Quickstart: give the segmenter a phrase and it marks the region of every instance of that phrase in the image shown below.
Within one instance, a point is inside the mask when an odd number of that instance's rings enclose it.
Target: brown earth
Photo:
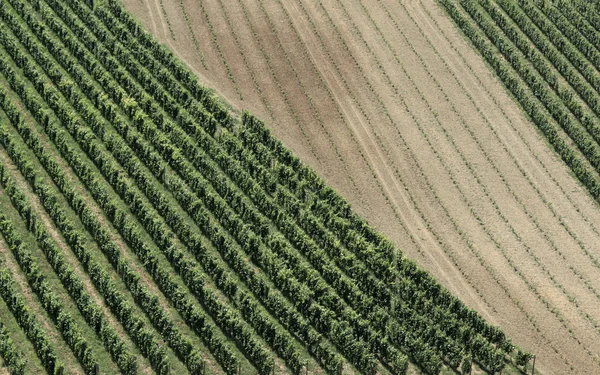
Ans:
[[[207,86],[212,87],[238,109],[248,109],[263,118],[276,135],[352,203],[354,208],[459,297],[493,323],[499,325],[518,345],[537,354],[536,368],[545,373],[600,373],[598,342],[600,338],[600,210],[551,149],[484,63],[433,0],[322,0],[198,1],[125,0],[126,7],[195,71]]]

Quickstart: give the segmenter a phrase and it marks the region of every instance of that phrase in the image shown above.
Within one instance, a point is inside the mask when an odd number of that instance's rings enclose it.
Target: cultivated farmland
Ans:
[[[11,374],[147,374],[372,374],[500,372],[532,371],[532,355],[514,343],[498,328],[461,302],[356,214],[344,199],[278,141],[258,118],[246,112],[237,117],[209,92],[186,67],[137,23],[118,1],[7,0],[0,3],[0,313],[0,355]],[[166,23],[170,38],[177,38],[176,24]],[[224,60],[226,51],[215,43],[217,54]],[[233,81],[233,66],[223,65]],[[241,99],[243,86],[233,85]],[[199,38],[192,48],[201,53]]]
[[[266,0],[259,1],[127,0],[124,4],[207,83],[239,110],[246,108],[262,117],[277,136],[353,204],[353,208],[482,316],[503,328],[515,341],[538,355],[537,367],[548,373],[599,373],[600,335],[600,211],[590,192],[597,198],[599,22],[596,11],[579,2],[493,1],[363,0],[340,1]],[[519,85],[505,89],[505,78],[518,80]],[[549,128],[539,125],[547,119]],[[500,52],[493,44],[505,46]]]

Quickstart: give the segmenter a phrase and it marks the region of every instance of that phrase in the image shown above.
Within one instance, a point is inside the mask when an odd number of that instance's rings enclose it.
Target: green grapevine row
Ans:
[[[446,314],[448,319],[440,320],[439,326],[449,328],[448,331],[451,331],[452,323],[456,324],[455,319],[447,315],[449,311],[440,309],[436,317],[437,319]],[[297,217],[302,217],[307,215],[298,208],[299,202],[288,203],[281,201],[279,203],[279,207],[285,207],[290,205],[294,206],[296,211],[292,212],[292,216]],[[392,298],[389,291],[386,291],[379,296],[385,296],[384,299],[388,305],[392,303],[400,303],[396,297]],[[433,283],[429,289],[433,292],[434,291],[439,295],[441,291],[439,284]],[[418,290],[417,285],[412,282],[408,279],[403,279],[403,282],[409,282],[411,287],[410,290]],[[277,195],[286,194],[286,199],[290,202],[291,198],[289,193],[285,193],[278,189],[276,189]],[[424,309],[419,313],[425,315],[432,311],[429,307]],[[420,305],[417,299],[411,302],[411,308]],[[253,165],[247,169],[252,170],[259,169],[260,166]],[[346,254],[340,257],[345,260],[352,259]],[[330,243],[326,245],[330,247],[335,247],[333,240],[330,240]],[[358,266],[351,264],[348,268],[356,270]],[[503,335],[498,335],[497,341],[500,342],[503,340]],[[228,142],[235,142],[235,138],[230,138]],[[500,332],[497,328],[491,331]],[[416,296],[418,295],[413,294],[412,297],[421,298]],[[316,219],[313,219],[313,224],[314,222]]]
[[[11,375],[24,375],[27,364],[27,361],[24,357],[23,353],[17,348],[4,324],[0,320],[0,355],[2,358],[6,367]]]
[[[351,249],[353,245],[343,239],[351,233],[352,237],[357,236],[378,249],[385,248],[389,249],[386,253],[391,255],[394,250],[391,244],[377,233],[352,211],[347,203],[329,187],[309,168],[303,164],[283,147],[279,141],[273,137],[263,123],[248,113],[244,113],[243,118],[244,127],[240,133],[240,138],[243,142],[245,147],[253,151],[255,156],[263,166],[283,164],[296,171],[296,176],[292,176],[288,173],[278,174],[278,182],[287,183],[290,191],[295,191],[299,202],[309,201],[308,206],[325,224],[333,232]],[[399,277],[404,277],[414,282],[413,290],[423,290],[426,296],[453,313],[458,320],[463,320],[492,342],[501,344],[505,339],[504,334],[497,328],[485,323],[479,315],[465,306],[425,272],[416,267],[414,263],[398,255]],[[319,198],[310,198],[305,191],[311,187],[314,194]],[[246,166],[249,171],[259,170],[258,166]],[[265,180],[271,177],[256,177]],[[369,245],[361,243],[367,250]],[[392,302],[384,299],[388,304]]]
[[[553,3],[571,23],[592,45],[595,49],[600,50],[600,34],[577,10],[577,8],[573,1],[557,0]]]
[[[82,333],[80,328],[71,314],[66,311],[59,295],[52,289],[41,270],[35,258],[23,243],[19,235],[14,228],[10,220],[2,214],[0,214],[0,230],[8,246],[13,253],[31,288],[37,295],[42,305],[73,352],[87,374],[99,374],[99,369],[97,360],[88,342]],[[9,189],[15,189],[14,185],[9,185]]]
[[[205,251],[201,251],[201,248],[197,247],[203,245],[192,237],[191,241],[189,235],[186,235],[186,229],[181,230],[177,230],[178,234],[183,233],[182,237],[185,238],[188,243],[190,249],[194,249],[196,256],[202,256],[201,264],[205,265],[206,270],[212,272],[212,274],[219,275],[221,274],[221,270],[218,268],[214,269],[215,265],[214,260],[206,257]],[[170,225],[175,228],[180,228],[182,220],[177,218],[179,214],[172,212],[167,212],[164,217],[170,217],[169,222]],[[128,143],[132,142],[137,145],[138,145],[138,153],[141,146],[139,146],[144,141],[135,141],[136,137],[132,136],[133,131],[127,130],[128,138]],[[157,140],[152,142],[159,146],[168,143],[167,139],[163,138],[155,138],[153,135],[151,138]],[[155,173],[155,175],[160,176],[162,172],[158,164],[149,164],[151,168]],[[186,210],[191,214],[196,210],[194,205],[184,204],[183,207],[190,207]],[[167,152],[166,157],[173,158],[172,152],[162,146],[163,156],[165,151]],[[262,281],[255,287],[252,288],[255,290],[260,290],[265,287],[264,281]],[[219,276],[220,282],[226,285],[231,283],[229,281],[225,282],[223,276]],[[157,160],[156,158],[148,156],[148,153],[141,153],[147,156],[140,156],[143,158],[150,158],[150,160]],[[146,135],[149,131],[148,128],[148,124],[145,120],[144,122],[146,129],[144,132]],[[245,269],[241,274],[248,275],[253,273],[249,273],[249,269]],[[162,209],[171,210],[170,206],[166,205]],[[174,182],[170,181],[169,183],[172,187],[177,185]],[[179,166],[181,162],[174,162],[173,165]],[[233,262],[248,267],[242,262],[237,262]],[[183,189],[176,189],[175,191],[185,192]],[[218,232],[213,232],[209,227],[208,231],[211,233],[216,233]],[[201,214],[201,212],[196,212],[195,215],[197,216]],[[203,219],[202,222],[207,223],[206,219]],[[135,113],[134,108],[130,111]],[[162,199],[157,199],[157,201],[162,201]],[[140,99],[145,102],[144,98]],[[280,308],[276,311],[279,313]],[[256,284],[255,280],[252,284]],[[193,209],[191,212],[189,208]],[[274,306],[276,306],[280,303],[278,303]],[[207,218],[206,214],[204,217]],[[270,293],[265,293],[268,295]],[[173,178],[169,178],[172,180]]]
[[[162,198],[156,198],[158,193],[155,190],[154,193],[150,196],[152,196],[154,200],[159,201],[159,202],[165,200]],[[118,158],[121,160],[126,160],[124,161],[131,160],[129,155],[125,155],[128,157],[124,158]],[[148,183],[147,182],[143,183],[141,181],[141,186],[148,185]],[[266,361],[262,360],[258,363],[266,363]],[[142,216],[147,218],[149,216],[147,215],[142,215]],[[94,97],[97,95],[90,95]],[[106,134],[104,135],[108,137],[108,135]],[[263,370],[266,372],[269,370]],[[121,149],[120,147],[116,149]],[[139,167],[137,170],[139,171]],[[144,180],[147,181],[147,180],[148,179]]]
[[[454,4],[448,8],[451,15],[455,20],[481,51],[482,55],[489,61],[505,84],[517,98],[525,110],[542,131],[558,153],[595,198],[600,197],[600,187],[597,176],[580,158],[561,137],[560,133],[553,124],[552,119],[556,120],[572,137],[576,143],[580,143],[580,149],[592,160],[597,164],[599,157],[596,151],[597,145],[593,145],[589,135],[584,130],[577,126],[560,101],[550,93],[546,86],[542,83],[543,79],[525,63],[526,59],[521,55],[517,54],[514,48],[510,49],[510,43],[503,38],[500,31],[486,19],[473,1],[466,1],[462,4],[472,17],[483,25],[482,29],[487,32],[484,36],[470,24],[469,20],[465,18]],[[496,46],[503,52],[509,54],[508,62],[500,60],[492,47],[487,43],[487,37],[497,41]],[[551,117],[545,112],[544,107],[551,112]],[[541,108],[538,99],[543,103]],[[446,7],[449,1],[444,1]],[[526,84],[531,84],[532,90]]]
[[[511,40],[533,63],[536,69],[555,91],[569,109],[582,123],[596,142],[600,141],[600,126],[597,118],[580,104],[579,99],[571,88],[560,83],[558,75],[554,70],[555,67],[571,85],[576,92],[582,97],[594,112],[600,113],[600,100],[596,91],[585,82],[572,67],[568,60],[555,49],[547,36],[537,29],[515,3],[504,1],[499,1],[500,5],[515,22],[518,27],[510,25],[501,12],[493,6],[491,1],[481,1],[483,5],[498,25],[500,25]],[[529,39],[520,33],[519,29],[526,33]],[[530,40],[531,40],[538,49],[532,46]],[[546,58],[553,64],[547,63]]]
[[[6,176],[0,181],[13,202],[15,207],[26,222],[28,228],[38,241],[49,262],[65,288],[76,303],[85,320],[95,331],[124,374],[134,374],[137,370],[137,365],[134,357],[129,351],[114,329],[110,325],[100,308],[92,299],[86,290],[81,280],[67,264],[61,250],[49,236],[47,229],[42,225],[39,216],[33,211],[25,194],[18,189],[12,179],[7,176],[5,168],[0,165],[0,175]],[[0,142],[14,157],[19,155],[12,150],[14,146],[7,129],[0,124]],[[33,174],[33,167],[24,159],[18,159],[14,161],[21,170],[25,170],[27,175]],[[4,102],[2,108],[14,109],[10,117],[18,121],[18,111],[7,103],[4,93],[0,93],[0,101]],[[79,246],[84,246],[79,237],[76,241]],[[66,236],[75,234],[63,232]]]
[[[60,375],[64,375],[64,366],[57,358],[56,350],[50,342],[46,331],[42,328],[36,315],[32,312],[24,298],[16,288],[14,279],[6,267],[0,267],[0,295],[4,300],[16,319],[18,323],[34,346],[37,355],[40,359],[46,370],[49,374]]]
[[[166,142],[166,138],[165,140],[163,137],[164,141],[160,141],[160,138],[158,138],[159,142],[158,143],[159,147],[161,143]],[[178,161],[173,163],[173,164],[179,166],[179,165],[181,162],[182,161]],[[209,229],[208,232],[211,233],[219,233]],[[277,269],[277,267],[268,267],[271,269]],[[194,248],[196,246],[189,246],[190,248]],[[195,214],[196,216],[200,213],[196,212]],[[150,137],[153,139],[155,139],[155,137]],[[162,147],[163,152],[164,151],[164,147]],[[148,130],[143,131],[146,133],[147,131]],[[184,206],[188,207],[190,206],[186,205]],[[220,241],[222,240],[219,240],[218,239],[216,240]],[[167,157],[169,156],[167,153]],[[166,216],[170,216],[172,215],[168,215]],[[156,142],[152,142],[155,143],[156,145]],[[169,151],[168,148],[167,151]],[[202,221],[205,222],[205,220]],[[295,300],[297,299],[292,299]]]
[[[82,217],[82,221],[96,238],[99,244],[120,274],[125,283],[144,309],[159,331],[172,333],[167,336],[172,344],[179,343],[182,338],[178,330],[173,328],[173,322],[168,318],[156,299],[142,283],[139,276],[121,258],[120,251],[111,241],[107,231],[91,216]],[[147,246],[137,233],[130,231],[131,219],[126,219],[105,187],[94,177],[94,173],[87,165],[83,164],[80,158],[66,141],[65,134],[48,117],[39,106],[39,102],[30,97],[25,99],[26,104],[34,108],[30,111],[38,116],[38,122],[43,125],[48,134],[62,152],[69,152],[69,163],[76,163],[74,168],[88,186],[100,205],[108,209],[112,220],[119,219],[117,228],[123,231],[127,228],[129,241],[135,240],[136,249],[146,250]],[[150,355],[151,362],[159,373],[168,372],[168,365],[164,351],[158,344],[147,345],[155,340],[143,326],[139,320],[135,319],[131,323],[130,327],[135,330],[140,348]],[[216,336],[207,319],[199,316],[196,322],[196,329],[203,329],[203,338],[221,354],[226,367],[233,373],[237,367],[237,360],[223,341]],[[16,90],[22,97],[32,92],[23,88],[22,83],[16,81],[17,77],[13,76],[12,84],[16,84]],[[198,369],[202,364],[199,357],[195,354],[189,358],[197,358],[187,365]],[[186,350],[191,353],[191,343],[186,345],[179,344],[175,347],[181,350]],[[123,310],[118,311],[132,317],[130,307],[119,305]],[[51,162],[53,158],[42,155],[41,162]],[[84,207],[82,198],[77,198],[78,207]],[[73,115],[64,108],[60,115]],[[60,169],[55,165],[50,171],[59,173]],[[79,214],[86,213],[80,209],[73,207]],[[169,282],[168,276],[162,275],[165,282]],[[65,191],[69,193],[75,192],[72,188]],[[70,118],[69,123],[76,124],[74,120]],[[42,148],[34,151],[45,152]],[[57,110],[65,106],[56,106]],[[28,142],[35,142],[31,137]],[[66,178],[60,182],[67,183]],[[92,210],[87,209],[90,215]]]
[[[173,163],[177,165],[177,164],[181,162],[178,161],[177,163]],[[273,269],[273,268],[272,267],[272,269]]]
[[[220,124],[226,127],[230,127],[232,121],[228,110],[215,100],[211,92],[200,84],[194,75],[179,59],[175,58],[174,54],[150,35],[143,28],[130,14],[126,12],[118,1],[112,0],[107,0],[106,4],[111,12],[118,19],[123,22],[140,43],[144,47],[148,49],[157,60],[164,65],[166,69],[174,74],[177,80],[183,83],[196,100],[200,102],[204,108],[208,110]],[[172,93],[180,100],[186,100],[190,98],[184,91],[178,90]],[[80,6],[74,11],[80,16],[88,12]],[[132,51],[138,51],[136,45],[131,45]],[[99,15],[104,9],[97,9]],[[145,58],[144,54],[140,54],[141,59]]]
[[[116,290],[114,283],[104,269],[95,261],[83,242],[81,233],[77,232],[68,221],[63,210],[58,203],[56,194],[51,187],[44,182],[30,165],[23,163],[17,163],[21,168],[21,172],[32,186],[34,190],[39,196],[44,207],[55,222],[61,223],[61,227],[67,240],[94,283],[104,297],[108,305],[118,318],[137,344],[144,355],[148,356],[152,365],[158,373],[164,373],[168,367],[166,354],[151,333],[144,328],[144,324],[134,313],[131,306],[126,301],[124,296]],[[108,233],[97,221],[92,211],[84,204],[84,200],[70,184],[61,168],[47,152],[39,140],[22,122],[16,122],[20,134],[25,137],[24,141],[30,145],[55,182],[62,190],[74,209],[78,209],[83,223],[92,228],[99,243],[115,267],[121,270],[128,270],[127,264],[120,259],[119,251],[112,242]],[[10,156],[15,160],[25,160],[24,154],[16,144],[10,143]],[[17,117],[20,112],[15,105],[4,100],[3,105],[5,110]],[[35,103],[36,98],[24,97],[26,101],[33,100],[28,103]],[[45,116],[42,109],[36,108],[41,116]],[[48,121],[48,127],[52,126],[50,120],[44,117],[44,121]],[[10,83],[21,86],[16,80]],[[2,141],[7,142],[9,138],[4,137]],[[23,166],[30,166],[26,170]]]

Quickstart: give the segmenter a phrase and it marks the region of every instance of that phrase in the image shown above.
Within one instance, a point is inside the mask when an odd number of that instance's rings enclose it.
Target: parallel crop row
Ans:
[[[240,183],[239,179],[243,180],[248,178],[243,176],[245,175],[240,175],[240,169],[238,165],[236,168],[236,163],[229,159],[228,161],[226,154],[221,153],[217,152],[216,155],[213,151],[213,157],[216,157],[221,167],[226,169],[230,171],[229,174],[238,176],[236,182]],[[206,144],[206,142],[213,142],[212,147],[205,147],[212,151],[218,146],[214,144],[214,141],[207,139],[205,135],[203,139],[197,141],[203,144]],[[193,158],[194,153],[188,151],[191,151],[190,147],[186,146],[185,148],[187,156]],[[202,131],[196,127],[192,134],[196,134],[196,137],[201,136]],[[274,212],[276,211],[276,207],[271,203],[270,211]],[[336,307],[341,305],[335,303],[331,303],[331,300],[328,305]],[[259,223],[255,223],[259,228],[264,226],[259,225],[264,222],[264,218],[261,223],[259,218]],[[220,193],[224,196],[231,196],[231,192],[227,193]],[[244,203],[240,198],[236,198],[236,202]],[[229,217],[231,216],[221,214],[220,212],[219,216],[224,217],[222,216]],[[270,266],[266,269],[277,269],[277,267],[272,267]],[[294,272],[297,271],[297,266],[293,266]],[[256,211],[252,208],[253,215],[256,215]],[[247,242],[242,239],[238,240],[242,243]],[[179,114],[181,115],[181,112],[185,110],[179,110]],[[221,185],[220,189],[224,184],[220,183],[217,185]],[[243,212],[248,213],[247,208]],[[204,172],[207,168],[203,168]],[[256,189],[252,189],[253,191],[257,191]],[[221,209],[216,212],[223,211]],[[344,337],[339,335],[338,335],[338,337]],[[293,300],[297,300],[294,297]],[[394,362],[397,360],[391,360]],[[173,138],[178,138],[177,136]],[[186,129],[190,127],[188,126]]]
[[[142,238],[136,223],[111,200],[107,199],[109,195],[102,186],[87,165],[81,163],[81,156],[63,141],[55,141],[64,158],[70,163],[80,178],[85,184],[117,228],[144,262],[148,270],[168,297],[176,301],[175,306],[186,320],[194,323],[193,328],[205,333],[202,337],[217,348],[224,346],[214,341],[214,334],[208,335],[204,332],[207,322],[201,311],[191,305],[191,302],[184,292],[178,290],[182,288],[172,281],[167,270],[159,265],[156,257],[148,245]],[[201,367],[203,360],[196,354],[191,345],[165,314],[164,309],[160,308],[157,301],[149,295],[147,290],[141,289],[142,295],[138,297],[149,302],[141,305],[151,306],[150,317],[155,317],[160,324],[157,328],[164,333],[169,332],[165,337],[176,352],[186,359],[186,363],[190,370]],[[101,147],[96,146],[92,148],[88,143],[79,145],[88,151],[91,158],[96,160],[98,167],[106,173],[106,178],[119,188],[118,191],[130,205],[135,202],[133,210],[138,215],[148,209],[133,193],[132,186],[126,183],[115,183],[117,179],[123,178],[119,174],[115,164],[108,159]],[[63,124],[68,125],[70,131],[78,131],[76,139],[81,140],[93,141],[94,137],[85,127],[81,127],[64,106],[54,101],[60,96],[46,96],[46,99],[63,120]],[[235,371],[235,359],[228,355],[231,360],[226,361],[231,372]],[[154,228],[154,234],[160,233],[160,225]],[[137,276],[133,281],[139,283]],[[162,249],[172,250],[169,246]],[[33,67],[29,63],[26,67]]]
[[[240,256],[226,249],[233,247],[220,233],[220,229],[211,225],[207,211],[200,206],[193,194],[188,193],[183,183],[177,176],[171,176],[166,183],[181,204],[214,243],[221,244],[217,247],[227,261],[246,279],[250,286],[261,299],[264,295],[269,296],[267,284],[254,276],[254,271],[245,264]],[[167,204],[160,204],[158,208],[168,219],[168,223],[192,250],[205,270],[216,278],[226,294],[233,298],[245,300],[247,305],[250,301],[244,294],[236,298],[237,289],[233,289],[233,295],[231,295],[232,288],[226,286],[235,284],[214,259],[208,255],[199,238],[193,234],[184,222],[184,218]],[[215,195],[206,184],[202,177],[177,156],[178,151],[168,146],[169,139],[153,126],[150,121],[143,121],[143,125],[139,127],[148,137],[168,162],[188,180],[194,191],[198,192],[203,198],[204,204],[211,207],[211,211],[215,212]],[[135,144],[141,159],[152,160],[161,160],[158,156],[146,146],[142,146],[145,142],[132,127],[118,129],[122,133],[127,132],[127,143],[133,146]],[[146,164],[158,179],[164,173],[161,169],[162,162]],[[280,300],[267,302],[267,306],[277,307],[276,314],[286,315]],[[128,110],[136,117],[136,113],[144,113],[135,105]],[[247,315],[256,320],[261,314],[247,310]],[[280,342],[286,336],[282,333],[278,333],[273,342]],[[134,96],[142,102],[147,103],[147,97]],[[162,109],[154,109],[153,113],[162,113]],[[299,367],[301,363],[297,363],[291,367]],[[305,333],[300,337],[311,337]],[[290,342],[290,338],[285,338],[284,342]],[[268,323],[265,317],[260,319]],[[275,332],[272,327],[268,330]],[[289,347],[289,343],[282,347]],[[139,150],[148,150],[143,153]],[[156,199],[160,202],[165,199]],[[285,359],[288,355],[282,355]]]
[[[492,5],[492,1],[482,1],[481,3],[499,26],[504,30],[511,40],[532,62],[536,69],[555,91],[569,109],[587,129],[597,143],[600,139],[600,125],[594,114],[582,107],[577,97],[578,93],[596,113],[600,113],[600,99],[595,91],[577,72],[570,63],[553,45],[548,37],[536,28],[517,5],[508,1],[499,1],[499,3],[517,25],[512,25],[500,11]],[[555,67],[573,88],[561,84]],[[539,17],[543,16],[534,9],[528,13],[531,18],[533,13]],[[527,37],[520,33],[519,27],[525,32]],[[531,46],[530,40],[534,42],[534,46]]]
[[[421,290],[438,305],[445,306],[455,314],[457,319],[466,322],[493,343],[501,343],[504,339],[502,332],[496,327],[486,324],[480,316],[452,296],[428,275],[399,254],[395,255],[395,250],[391,244],[353,212],[347,203],[308,167],[304,165],[275,139],[261,121],[246,113],[243,118],[244,128],[240,131],[239,136],[247,150],[251,150],[257,160],[262,166],[263,173],[257,172],[261,167],[244,165],[250,172],[256,175],[256,179],[266,185],[279,183],[295,194],[301,205],[314,213],[325,227],[335,234],[346,247],[364,260],[375,252],[383,259],[397,257],[398,277],[404,277],[414,281],[414,290]],[[268,172],[270,165],[280,166],[273,172]],[[392,302],[387,299],[383,299],[388,305]],[[377,290],[371,287],[371,293]],[[392,285],[392,291],[397,291]]]
[[[226,172],[229,168],[233,173],[229,172],[230,177],[240,186],[242,186],[244,191],[249,191],[254,192],[258,191],[257,188],[262,189],[255,185],[252,189],[252,185],[248,185],[245,181],[247,178],[243,177],[243,171],[233,169],[228,165],[231,165],[231,162],[226,163],[219,163]],[[332,240],[326,233],[321,231],[321,238],[317,237],[320,242],[316,242],[323,246],[330,245]],[[488,332],[492,334],[496,334],[499,330],[495,329],[488,330],[485,325],[481,326],[483,332]],[[308,224],[304,226],[304,230],[313,231],[318,230],[318,227],[312,226],[313,227],[307,226],[311,223],[306,223]],[[258,203],[254,199],[252,200],[260,207],[262,212],[270,212],[264,209],[264,203]],[[276,194],[275,198],[276,197],[282,198],[282,194],[286,194],[276,189],[274,190],[281,194]],[[266,186],[273,186],[275,180],[276,182],[276,178],[271,178],[270,183]],[[476,314],[465,314],[465,317],[471,317],[471,316],[476,318]],[[206,140],[202,139],[197,141],[201,144],[206,144]],[[270,199],[265,196],[260,198],[263,202],[266,198],[267,202]],[[478,321],[481,322],[481,318],[473,320],[476,322]],[[110,22],[110,21],[104,18],[105,22]],[[298,247],[298,243],[294,243],[295,246]],[[236,155],[239,159],[244,158]],[[122,36],[123,34],[119,32],[119,35]],[[283,201],[279,201],[278,203],[283,203]],[[268,187],[265,191],[269,191]],[[277,223],[277,219],[273,222]],[[365,245],[362,249],[366,249]],[[437,294],[443,295],[443,293],[439,293]],[[256,193],[252,193],[250,197],[252,198],[252,194]],[[345,242],[350,243],[348,240]],[[196,132],[191,134],[197,134]],[[238,175],[238,178],[234,177]],[[322,242],[324,241],[330,241],[328,242]],[[368,259],[365,256],[364,259]],[[374,266],[373,269],[377,269]],[[492,326],[488,328],[493,328]],[[260,219],[258,222],[260,223]],[[510,348],[510,344],[508,347]],[[223,137],[223,135],[220,136]],[[302,246],[299,247],[302,248]]]
[[[11,337],[4,324],[0,320],[0,354],[10,374],[15,375],[24,375],[27,363],[27,361],[24,357],[23,353],[18,349]]]
[[[351,210],[350,205],[270,134],[262,122],[245,112],[238,122],[173,54],[146,33],[116,0],[8,0],[0,3],[0,73],[10,89],[0,88],[0,106],[11,122],[0,126],[0,143],[39,201],[108,308],[156,373],[165,374],[172,372],[167,345],[191,374],[205,374],[205,356],[213,357],[228,375],[244,371],[272,374],[282,362],[294,374],[302,373],[312,359],[327,373],[338,374],[348,361],[359,373],[374,374],[380,371],[405,374],[410,360],[428,374],[437,374],[445,367],[467,374],[475,363],[488,372],[501,371],[516,348],[505,335],[462,304]],[[17,190],[9,169],[0,165],[0,182],[68,294],[124,375],[138,371],[135,359],[85,285],[62,250],[29,202],[27,193]],[[87,373],[100,372],[86,339],[65,315],[35,262],[6,218],[0,215],[0,230],[40,299]],[[32,314],[19,303],[8,272],[0,273],[2,294],[26,331],[48,372],[62,372],[53,350],[39,333],[43,330],[29,319]],[[90,236],[114,269],[109,273],[85,243]],[[576,73],[578,95],[592,87]],[[31,152],[45,171],[40,174],[26,156]],[[128,294],[119,293],[112,274],[120,278]],[[276,28],[263,3],[259,8],[272,28]],[[518,365],[524,365],[530,357],[518,349]],[[202,353],[193,343],[198,337],[210,353]],[[0,354],[16,358],[8,346],[0,346]],[[162,295],[178,316],[161,304]],[[57,203],[64,198],[71,210],[67,211]],[[139,317],[131,299],[147,317]],[[586,104],[593,108],[594,96]]]
[[[57,293],[52,289],[45,276],[42,272],[35,258],[22,242],[20,236],[14,228],[11,222],[2,214],[0,214],[0,230],[9,248],[13,253],[21,269],[24,273],[31,289],[35,292],[44,308],[69,346],[80,362],[87,374],[99,374],[98,362],[89,344],[75,320],[66,310]]]
[[[87,323],[92,327],[124,374],[133,374],[138,370],[135,359],[104,315],[100,308],[93,300],[85,288],[81,279],[75,274],[73,270],[66,262],[63,252],[51,238],[47,230],[42,224],[40,218],[33,210],[26,195],[17,188],[12,178],[8,177],[6,169],[0,165],[0,173],[3,177],[0,181],[15,207],[25,221],[29,230],[36,238],[41,248],[63,285],[75,302]],[[21,154],[17,152],[8,132],[4,126],[0,125],[0,143],[7,149],[14,161],[27,178],[32,179],[34,173],[32,165],[23,159]],[[58,221],[63,218],[55,213],[51,215],[56,221],[65,238],[69,238],[80,247],[85,246],[79,234],[72,231],[64,231],[68,225],[66,221]],[[23,126],[19,121],[18,110],[8,100],[4,94],[0,92],[0,100],[5,111],[10,118],[17,122],[17,126]],[[34,267],[25,263],[24,266]]]
[[[17,167],[21,167],[20,171],[38,195],[45,209],[53,220],[62,223],[61,229],[78,258],[110,308],[145,356],[149,358],[151,364],[158,373],[163,373],[168,370],[168,360],[165,352],[158,342],[156,337],[146,329],[141,319],[135,315],[131,305],[127,302],[125,297],[115,287],[114,283],[103,268],[94,258],[82,240],[82,234],[77,232],[69,222],[57,200],[57,193],[53,187],[45,183],[33,168],[23,168],[26,164],[16,163]],[[84,199],[66,177],[64,172],[59,165],[35,136],[22,122],[16,122],[17,129],[25,141],[32,149],[55,183],[59,187],[74,210],[80,215],[81,219],[100,246],[111,262],[130,282],[128,286],[136,285],[134,275],[127,264],[121,257],[119,248],[112,242],[107,230],[98,221],[94,213],[88,206]],[[35,113],[40,115],[46,125],[46,129],[58,130],[52,120],[44,113],[42,108],[36,106],[37,100],[32,96],[24,95],[23,100]],[[6,68],[3,72],[18,92],[25,93],[25,87],[17,77],[9,73],[7,60],[3,60]],[[16,144],[10,144],[11,156],[15,160],[21,160],[25,159],[23,152]],[[8,113],[18,113],[17,108],[5,100],[2,105]],[[59,133],[55,133],[58,139],[65,139]],[[4,177],[3,185],[9,181],[8,177]],[[8,141],[8,137],[3,140]]]
[[[126,167],[138,182],[152,199],[159,210],[167,219],[167,222],[175,228],[182,228],[184,219],[179,216],[177,212],[172,211],[170,206],[166,202],[165,197],[154,187],[148,181],[152,180],[144,175],[139,166],[133,170],[129,168],[135,168],[135,164],[131,162],[131,155],[124,153],[124,149],[120,144],[109,141],[105,141],[105,145],[114,153],[118,153],[117,157]],[[127,131],[127,138],[129,142],[136,139],[135,131],[128,132],[126,123],[117,117],[112,119],[114,123],[119,123],[118,129],[121,131]],[[158,160],[156,155],[153,156],[152,151],[147,151],[142,157],[151,160]],[[189,267],[195,267],[191,264],[180,263],[177,267],[181,269],[188,269],[188,272],[192,272]],[[134,143],[140,148],[147,150],[149,149],[143,146],[145,143],[138,138]],[[200,274],[195,275],[191,273],[186,276],[197,283]],[[153,219],[155,223],[158,218],[152,219],[151,214],[147,214],[141,215],[148,222]],[[257,362],[263,366],[268,365],[268,360],[257,358]],[[109,131],[99,135],[106,140],[112,137]],[[167,238],[169,237],[168,231],[164,233],[164,227],[161,234]],[[159,167],[158,176],[162,176],[162,172]],[[92,90],[90,97],[96,97]],[[231,334],[235,334],[235,330],[230,330]],[[268,372],[268,367],[262,370]],[[179,235],[181,230],[177,230]],[[177,261],[184,262],[182,259]]]
[[[235,173],[234,175],[239,175],[239,173]],[[255,191],[255,189],[251,189],[251,191]],[[235,182],[239,183],[241,182],[237,181]],[[246,190],[248,189],[243,189]]]
[[[23,330],[29,340],[33,345],[36,352],[47,372],[51,374],[64,374],[64,366],[57,358],[56,350],[49,340],[46,332],[39,322],[37,316],[33,313],[22,295],[17,289],[15,285],[15,280],[6,267],[0,267],[0,294],[15,317],[19,325]]]
[[[553,92],[538,73],[529,65],[526,57],[517,50],[494,22],[486,16],[476,1],[462,1],[461,4],[472,18],[467,18],[453,1],[443,1],[443,4],[457,24],[473,42],[526,111],[570,168],[595,198],[600,198],[600,184],[597,174],[562,137],[561,130],[556,128],[555,121],[559,124],[578,146],[579,150],[588,158],[591,165],[597,167],[600,160],[599,147],[587,132],[576,121],[560,99]],[[496,51],[500,52],[505,56],[506,60],[501,59]],[[475,28],[475,22],[479,25],[480,29]],[[490,41],[496,46],[491,46]]]
[[[267,269],[276,270],[278,270],[278,272],[282,272],[283,271],[277,268],[279,267],[267,266],[266,265]],[[246,242],[248,241],[238,237],[238,242],[243,243],[248,243]],[[238,236],[244,232],[234,231],[234,235]],[[176,163],[171,163],[177,166],[181,163],[185,163],[181,160]],[[180,117],[182,112],[186,112],[184,110],[180,109],[178,110]],[[224,216],[221,212],[218,216],[222,218],[224,218]],[[194,122],[189,120],[185,122],[189,124],[190,124]],[[343,335],[338,335],[336,336],[341,338],[346,337]],[[296,298],[292,298],[292,300],[297,301],[299,300]],[[231,220],[231,216],[227,216],[230,220]],[[148,130],[147,128],[144,132],[145,132],[149,131]],[[262,267],[265,267],[264,263]],[[189,146],[187,148],[189,151]],[[265,259],[269,259],[267,258],[262,258]],[[223,202],[221,202],[222,206]],[[287,289],[283,289],[284,291]],[[340,344],[344,344],[342,343],[340,342]],[[196,179],[198,178],[197,176]],[[302,300],[301,298],[300,301]]]

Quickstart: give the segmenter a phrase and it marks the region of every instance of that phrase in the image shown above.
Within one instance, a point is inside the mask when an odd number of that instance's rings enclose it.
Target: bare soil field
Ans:
[[[549,374],[600,374],[600,210],[536,130],[476,52],[468,44],[434,0],[322,0],[199,1],[125,0],[126,6],[205,81],[239,110],[246,109],[261,117],[282,141],[348,199],[355,209],[462,300],[505,331],[519,345],[537,355],[536,369]]]

